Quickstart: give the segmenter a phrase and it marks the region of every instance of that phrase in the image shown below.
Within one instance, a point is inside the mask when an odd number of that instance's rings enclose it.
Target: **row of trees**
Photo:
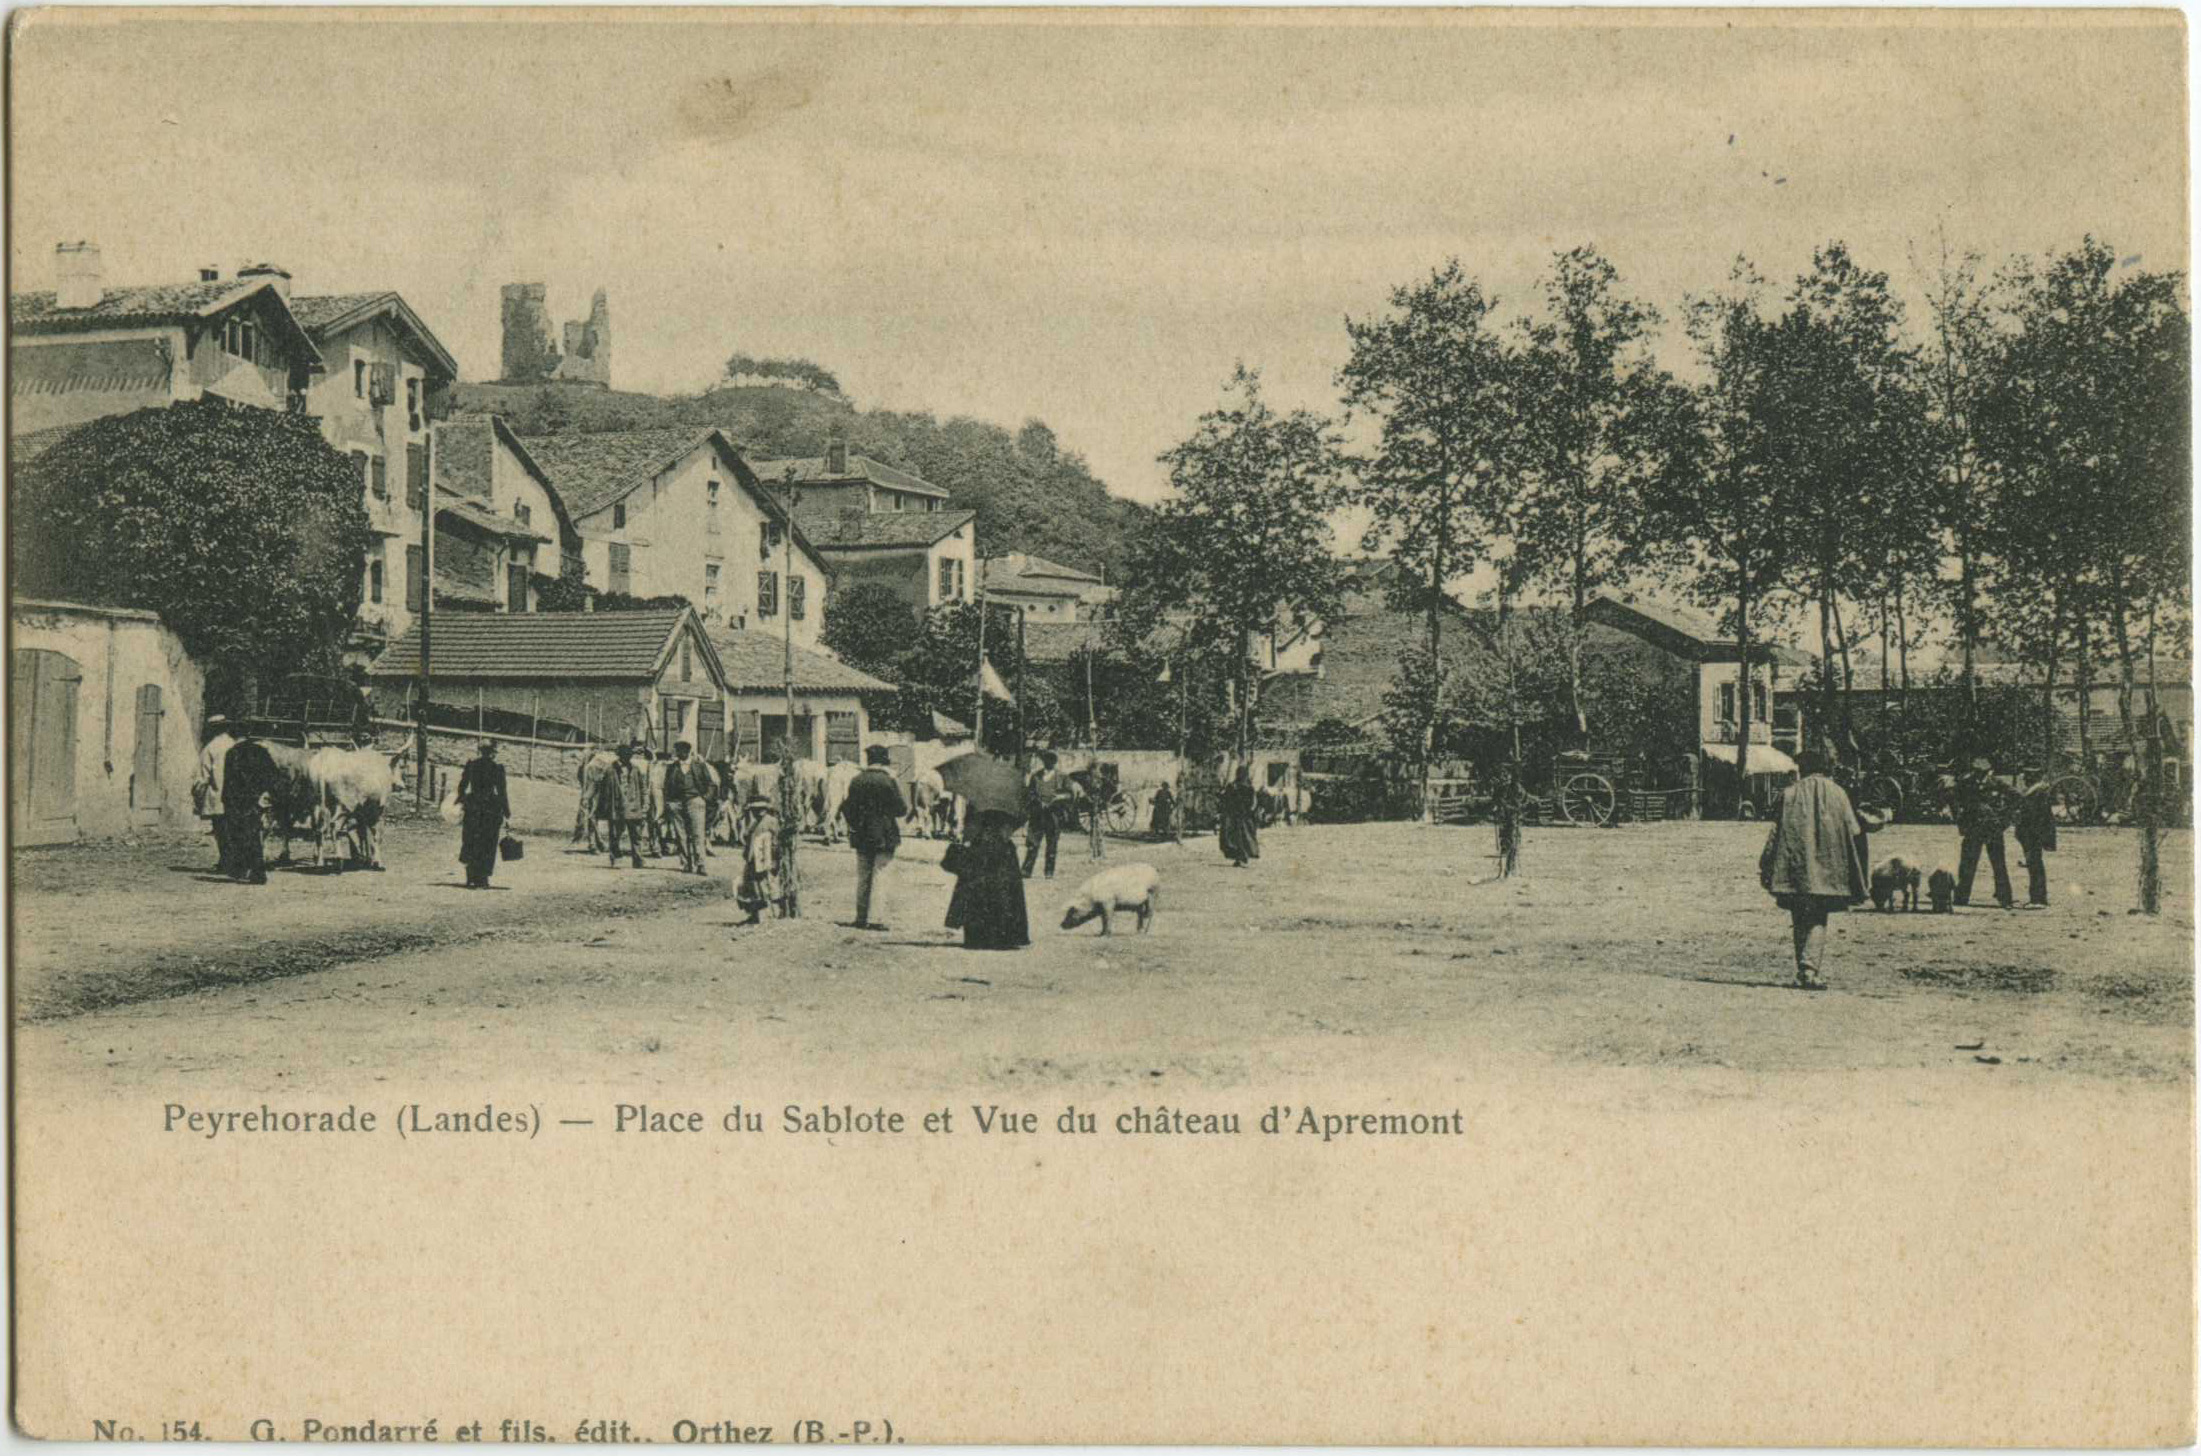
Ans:
[[[1427,649],[1405,667],[1428,753],[1464,687],[1439,677],[1447,590],[1479,567],[1495,575],[1499,623],[1524,596],[1580,610],[1600,590],[1653,581],[1714,611],[1748,662],[1777,626],[1816,618],[1823,745],[1851,765],[1864,755],[1846,712],[1859,644],[1873,638],[1905,688],[1911,649],[1946,622],[1960,651],[1963,694],[1976,700],[1979,658],[1990,644],[2040,665],[2048,693],[2066,663],[2084,687],[2105,657],[2114,662],[2126,744],[2144,742],[2133,705],[2142,661],[2190,640],[2189,321],[2182,274],[2144,271],[2091,237],[2071,252],[1988,271],[1978,256],[1944,254],[1923,274],[1926,308],[1914,321],[1887,277],[1831,243],[1783,290],[1738,259],[1723,289],[1685,301],[1678,318],[1686,353],[1670,367],[1656,357],[1661,311],[1629,293],[1611,263],[1587,247],[1555,256],[1536,312],[1512,318],[1456,260],[1391,293],[1386,310],[1348,322],[1338,420],[1271,409],[1242,365],[1226,401],[1165,456],[1175,493],[1133,548],[1123,605],[1132,631],[1165,617],[1191,618],[1199,635],[1241,642],[1334,610],[1339,578],[1328,526],[1339,506],[1360,506],[1372,522],[1359,545],[1399,564],[1392,604],[1424,613]],[[1542,645],[1568,662],[1565,708],[1583,726],[1580,631]],[[1241,660],[1241,735],[1251,719],[1254,671]]]

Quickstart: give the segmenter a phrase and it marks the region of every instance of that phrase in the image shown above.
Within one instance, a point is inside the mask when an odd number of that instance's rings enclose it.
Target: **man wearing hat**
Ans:
[[[888,926],[872,919],[880,878],[891,864],[900,842],[900,824],[908,809],[895,779],[886,770],[890,754],[885,746],[873,745],[866,750],[867,767],[851,782],[840,811],[849,826],[850,842],[857,859],[855,926],[861,929],[884,930]]]
[[[689,874],[704,874],[705,837],[709,788],[705,770],[688,740],[675,743],[673,760],[666,767],[664,795],[670,816],[675,826],[684,868]]]
[[[594,816],[608,822],[610,865],[618,867],[622,830],[626,837],[628,854],[632,867],[643,868],[640,850],[648,804],[649,786],[645,773],[634,761],[635,744],[629,742],[615,748],[615,764],[599,778]]]
[[[736,889],[736,902],[747,913],[746,925],[757,925],[764,910],[778,906],[783,898],[779,872],[778,820],[770,802],[759,788],[752,783],[741,811],[741,833],[743,848],[743,868]]]
[[[1043,843],[1045,850],[1045,876],[1051,880],[1055,874],[1060,832],[1060,809],[1069,792],[1064,780],[1057,771],[1058,755],[1043,750],[1027,784],[1027,848],[1022,867],[1023,878],[1030,878],[1039,859]]]
[[[2009,798],[2002,784],[1993,777],[1991,760],[1977,756],[1956,783],[1953,798],[1954,817],[1961,836],[1960,862],[1955,904],[1968,906],[1981,852],[1986,851],[1993,873],[1996,903],[2004,910],[2013,909],[2014,893],[2007,866],[2004,834],[2012,816]]]

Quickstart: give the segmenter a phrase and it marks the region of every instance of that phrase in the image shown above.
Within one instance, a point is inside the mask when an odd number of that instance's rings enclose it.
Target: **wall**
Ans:
[[[909,603],[915,613],[933,604],[935,583],[927,582],[932,557],[922,550],[830,551],[825,553],[833,571],[833,590],[838,592],[860,585],[884,586]]]
[[[436,703],[466,708],[476,704],[562,722],[584,729],[601,742],[623,741],[639,732],[647,720],[650,692],[637,684],[503,683],[478,685],[438,682],[433,690]],[[383,678],[373,681],[375,710],[379,716],[401,720],[410,718],[412,680]]]
[[[1007,590],[989,590],[988,602],[1009,606],[1023,606],[1030,621],[1073,623],[1079,620],[1077,599],[1071,597],[1043,595]]]
[[[63,837],[117,836],[135,828],[187,826],[195,821],[190,790],[196,771],[204,706],[204,673],[168,629],[146,613],[105,612],[95,608],[46,610],[24,604],[14,610],[14,651],[42,650],[61,653],[74,661],[79,676],[75,716],[74,833]],[[137,697],[146,683],[160,687],[163,711],[157,736],[160,789],[158,807],[132,807],[132,779],[138,751]],[[15,843],[35,842],[24,832],[40,826],[13,820]]]
[[[801,756],[824,762],[828,712],[857,714],[859,761],[862,749],[873,741],[868,716],[859,696],[834,694],[806,694],[798,691],[795,698],[795,714],[798,720],[808,715],[813,721],[809,750]],[[760,718],[784,716],[786,699],[782,693],[736,692],[727,701],[728,744],[731,751],[737,729],[740,733],[740,754],[753,760],[758,752],[756,731],[746,726],[749,720],[742,715],[755,714]]]

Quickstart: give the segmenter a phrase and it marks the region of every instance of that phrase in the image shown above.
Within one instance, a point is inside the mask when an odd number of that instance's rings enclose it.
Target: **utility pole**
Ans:
[[[1094,700],[1093,660],[1094,654],[1093,640],[1089,622],[1085,658],[1088,713],[1090,826],[1089,831],[1090,857],[1097,860],[1105,856],[1102,821],[1105,807],[1100,761],[1098,756],[1097,709]]]
[[[988,609],[986,584],[982,576],[979,600],[979,623],[976,677],[975,681],[974,748],[981,753],[985,751],[984,729],[985,691],[984,675],[986,662],[985,644]]]
[[[1017,669],[1015,686],[1016,700],[1016,761],[1020,770],[1024,768],[1028,750],[1025,713],[1026,630],[1026,608],[1021,604],[1016,606],[1017,617]]]
[[[423,579],[419,585],[421,634],[419,688],[416,716],[416,804],[424,810],[430,803],[428,726],[431,689],[431,624],[434,571],[433,506],[433,461],[435,449],[435,434],[431,421],[423,456],[429,463],[426,479],[420,482]]]
[[[1183,841],[1182,828],[1185,816],[1184,797],[1186,789],[1186,760],[1188,751],[1190,654],[1180,645],[1180,725],[1176,790],[1173,799],[1170,828],[1174,842],[1181,845]]]
[[[780,756],[779,794],[780,802],[780,868],[786,918],[800,918],[800,901],[796,861],[797,853],[799,799],[794,749],[795,699],[791,601],[795,567],[793,555],[794,509],[798,499],[794,468],[790,465],[784,477],[783,574],[779,604],[783,623],[783,668],[784,724]]]

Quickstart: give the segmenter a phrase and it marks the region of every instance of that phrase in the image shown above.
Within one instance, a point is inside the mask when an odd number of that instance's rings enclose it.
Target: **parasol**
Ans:
[[[1023,777],[1013,765],[982,752],[973,751],[945,760],[936,768],[947,791],[967,800],[973,812],[995,811],[1022,816],[1026,794]]]

